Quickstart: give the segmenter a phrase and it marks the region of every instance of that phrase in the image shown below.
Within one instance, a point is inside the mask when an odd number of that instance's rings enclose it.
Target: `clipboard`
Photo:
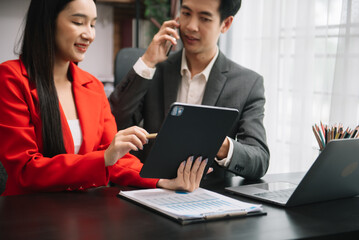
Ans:
[[[127,191],[119,191],[118,196],[162,215],[183,225],[202,222],[235,218],[240,218],[253,216],[266,215],[266,213],[260,204],[253,204],[237,200],[209,190],[201,188],[199,188],[192,192],[179,192],[163,189],[146,189]]]
[[[150,141],[155,141],[141,170],[140,176],[146,178],[158,178],[171,179],[177,177],[177,170],[180,164],[190,156],[194,156],[195,160],[200,155],[203,159],[208,158],[208,163],[205,170],[205,173],[213,162],[215,157],[219,150],[225,138],[233,127],[233,125],[239,114],[237,109],[211,106],[187,104],[175,102],[171,106],[167,115],[156,138]]]

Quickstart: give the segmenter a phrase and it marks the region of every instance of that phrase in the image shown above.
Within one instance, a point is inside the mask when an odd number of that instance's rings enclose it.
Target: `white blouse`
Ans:
[[[70,128],[73,139],[74,145],[74,153],[77,154],[78,154],[79,151],[83,140],[80,124],[79,119],[74,119],[76,120],[68,120],[68,124]]]

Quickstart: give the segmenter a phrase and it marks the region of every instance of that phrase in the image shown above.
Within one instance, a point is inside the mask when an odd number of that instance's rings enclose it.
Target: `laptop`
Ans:
[[[283,206],[295,206],[355,196],[359,194],[359,139],[342,139],[330,141],[298,184],[287,182],[271,182],[231,187],[227,187],[226,190],[232,193]]]

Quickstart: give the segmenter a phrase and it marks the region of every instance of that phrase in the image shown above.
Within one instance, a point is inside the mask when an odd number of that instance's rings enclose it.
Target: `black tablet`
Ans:
[[[171,179],[177,177],[177,170],[180,164],[190,156],[196,157],[201,156],[208,159],[208,163],[205,172],[212,163],[222,144],[225,138],[231,129],[238,116],[238,109],[198,105],[194,105],[174,102],[172,105],[165,119],[157,136],[153,145],[141,171],[140,176],[146,178],[158,178]]]

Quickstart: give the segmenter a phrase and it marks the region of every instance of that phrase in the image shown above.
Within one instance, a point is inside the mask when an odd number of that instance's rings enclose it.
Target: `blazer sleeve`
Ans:
[[[44,157],[41,153],[41,121],[36,113],[37,100],[29,86],[27,78],[23,76],[20,70],[9,65],[3,64],[0,67],[0,82],[2,86],[0,89],[0,113],[2,117],[0,119],[0,136],[8,136],[0,139],[1,148],[0,153],[0,159],[4,166],[8,174],[8,180],[4,195],[24,194],[41,191],[83,190],[88,188],[107,185],[112,169],[105,167],[104,160],[104,150],[116,132],[115,124],[106,98],[104,95],[105,111],[105,116],[104,127],[101,140],[98,146],[88,153],[80,154],[60,154],[52,158]],[[118,165],[123,170],[117,174],[119,179],[128,176],[133,177],[122,182],[142,186],[139,174],[142,164],[133,156],[129,155],[125,157],[126,161],[118,160]],[[126,171],[132,173],[126,175]],[[153,180],[152,184],[143,184],[153,186]]]
[[[111,107],[111,111],[115,118],[118,130],[127,128],[131,126],[138,125],[143,118],[143,104],[144,98],[150,86],[152,80],[145,79],[139,76],[132,68],[123,80],[115,87],[114,91],[110,94],[109,100]]]
[[[140,160],[131,154],[127,154],[121,158],[115,165],[109,167],[110,171],[110,182],[123,186],[130,186],[146,188],[156,188],[157,183],[159,179],[145,178],[140,177],[139,173],[142,168],[143,164],[139,161]]]
[[[30,193],[36,191],[54,191],[82,189],[93,187],[106,185],[109,177],[108,172],[104,165],[103,151],[95,151],[84,155],[68,154],[61,154],[51,158],[45,157],[40,153],[41,141],[41,121],[36,113],[37,104],[37,100],[32,93],[35,89],[30,89],[27,78],[22,74],[20,69],[10,64],[2,64],[0,67],[0,81],[2,86],[0,89],[0,128],[0,145],[2,146],[0,152],[0,158],[8,174],[8,180],[4,194],[9,195]]]
[[[266,172],[269,165],[269,150],[266,141],[265,129],[263,125],[265,99],[264,94],[264,86],[262,77],[258,76],[250,90],[244,106],[238,123],[238,127],[236,135],[236,139],[230,139],[233,143],[233,153],[231,161],[228,167],[228,170],[247,179],[260,179]]]

